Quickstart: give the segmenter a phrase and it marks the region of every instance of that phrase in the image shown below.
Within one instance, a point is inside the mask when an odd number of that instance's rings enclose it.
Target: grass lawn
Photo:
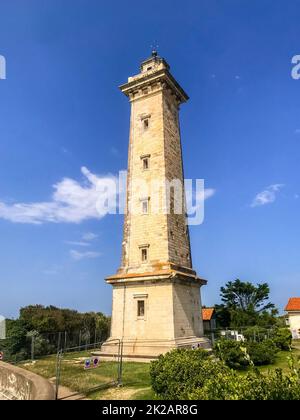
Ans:
[[[262,371],[267,371],[271,369],[276,369],[280,368],[284,371],[290,370],[289,369],[288,359],[291,355],[291,352],[287,351],[280,351],[277,356],[275,364],[267,366],[263,366],[259,368]],[[300,343],[294,342],[293,341],[292,349],[292,353],[294,357],[295,355],[296,360],[300,360]]]
[[[262,366],[258,366],[257,368],[262,372],[267,372],[271,370],[280,369],[282,369],[286,373],[289,369],[289,364],[288,359],[291,355],[291,351],[281,351],[277,354],[275,363],[270,365]],[[300,360],[300,343],[294,342],[292,348],[292,355],[297,359],[295,360]],[[241,375],[245,375],[249,370],[250,369],[248,369],[244,370],[238,371]]]
[[[88,370],[84,370],[84,359],[90,356],[89,352],[81,353],[72,353],[65,355],[62,363],[61,376],[61,385],[86,395],[86,390],[91,388],[100,386],[116,380],[117,378],[117,362],[101,362],[98,368]],[[119,388],[117,387],[108,387],[88,393],[87,396],[91,399],[101,399],[110,400],[114,399],[135,400],[151,400],[155,398],[154,394],[151,388],[149,370],[150,364],[146,363],[123,362],[123,386]],[[46,378],[54,378],[56,374],[56,356],[49,356],[32,363],[23,363],[21,366]],[[292,354],[287,351],[282,351],[277,354],[276,362],[272,365],[259,367],[260,372],[265,372],[279,368],[286,372],[289,368],[288,357]],[[294,342],[292,353],[296,358],[300,360],[300,340]],[[241,375],[247,374],[247,371],[240,371]]]
[[[123,362],[123,386],[119,388],[115,387],[105,387],[105,385],[117,379],[117,370],[118,366],[116,362],[100,362],[99,367],[88,370],[84,370],[84,359],[91,356],[89,352],[81,353],[71,353],[64,356],[61,367],[61,385],[70,388],[71,390],[86,394],[86,390],[96,387],[102,386],[105,388],[88,393],[88,398],[95,399],[131,399],[135,400],[142,399],[154,399],[154,394],[150,386],[149,363]],[[33,363],[29,362],[20,366],[49,379],[56,377],[56,356],[49,356]]]

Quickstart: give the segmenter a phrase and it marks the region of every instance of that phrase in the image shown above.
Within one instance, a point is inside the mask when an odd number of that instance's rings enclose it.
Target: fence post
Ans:
[[[34,335],[32,335],[31,340],[31,360],[33,363],[34,359],[34,354],[35,348],[34,350],[35,344],[35,339]]]
[[[120,340],[119,343],[119,359],[118,376],[118,385],[119,387],[122,386],[122,379],[123,361],[123,341]]]
[[[61,349],[61,332],[59,332],[58,335],[57,351],[58,353]]]
[[[60,382],[61,370],[62,352],[60,349],[57,354],[56,367],[56,384],[55,395],[55,399],[58,400],[59,388]]]

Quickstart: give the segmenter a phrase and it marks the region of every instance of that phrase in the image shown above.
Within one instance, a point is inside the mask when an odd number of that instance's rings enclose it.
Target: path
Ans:
[[[58,397],[59,400],[88,400],[88,399],[85,395],[81,394],[78,393],[64,386],[59,386],[59,390]],[[56,378],[54,377],[50,379],[51,384],[52,382],[54,389],[55,387]]]

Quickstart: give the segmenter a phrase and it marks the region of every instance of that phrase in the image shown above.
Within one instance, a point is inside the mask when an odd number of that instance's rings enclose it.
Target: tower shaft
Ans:
[[[129,99],[131,106],[130,132],[128,160],[127,196],[122,249],[122,262],[117,274],[109,277],[105,280],[113,286],[113,301],[111,338],[123,338],[125,355],[155,357],[175,347],[196,345],[207,346],[207,342],[202,338],[203,330],[201,308],[200,287],[207,282],[199,278],[192,267],[189,231],[186,222],[184,178],[179,120],[179,106],[188,100],[188,96],[170,73],[168,63],[163,59],[155,55],[142,63],[140,73],[132,77],[120,89]],[[109,354],[112,350],[108,341],[104,347]]]

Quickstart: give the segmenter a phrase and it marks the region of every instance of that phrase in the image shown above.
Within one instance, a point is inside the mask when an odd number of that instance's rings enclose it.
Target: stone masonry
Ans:
[[[128,97],[131,104],[130,136],[128,158],[127,205],[124,223],[122,262],[117,274],[107,278],[106,281],[113,286],[113,300],[111,338],[102,346],[102,353],[110,354],[116,351],[110,343],[111,339],[122,339],[124,343],[124,355],[130,357],[146,356],[155,357],[173,348],[181,346],[189,347],[195,346],[209,347],[208,341],[203,338],[203,325],[201,317],[201,305],[200,288],[207,282],[198,277],[192,266],[189,231],[186,221],[184,183],[179,120],[179,106],[188,100],[188,96],[171,75],[168,63],[154,52],[150,58],[142,63],[140,73],[133,77],[129,77],[128,82],[119,88]],[[182,187],[175,191],[174,184]],[[153,191],[153,181],[156,187]]]

